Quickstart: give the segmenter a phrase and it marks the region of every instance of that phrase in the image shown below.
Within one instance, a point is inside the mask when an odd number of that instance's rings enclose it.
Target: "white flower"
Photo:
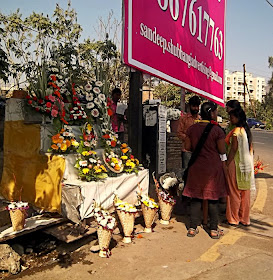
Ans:
[[[88,163],[86,160],[84,161],[79,161],[79,165],[83,167],[86,167]]]
[[[59,143],[56,144],[58,145],[56,146],[61,147],[61,144]]]
[[[98,117],[99,115],[99,111],[97,109],[93,109],[91,112],[92,116],[94,117]]]
[[[89,158],[90,163],[96,163],[98,161],[94,159],[92,159],[94,158]]]
[[[85,140],[84,144],[86,147],[90,147],[90,143],[86,141]]]
[[[88,101],[92,101],[93,99],[93,94],[91,93],[87,93],[86,96],[86,100]]]
[[[94,101],[95,104],[99,106],[100,106],[101,103],[99,99],[97,98],[95,98]]]
[[[65,131],[64,133],[63,131],[63,136],[65,136],[69,137],[70,135],[70,133]]]
[[[110,146],[111,145],[111,141],[108,140],[107,139],[106,144]]]
[[[86,92],[87,91],[90,91],[92,89],[92,85],[91,85],[88,83],[85,87]]]
[[[113,167],[115,167],[115,163],[112,162],[111,165]]]
[[[99,88],[98,87],[94,87],[93,90],[94,93],[99,94],[101,92]]]
[[[104,84],[100,81],[96,81],[95,84],[96,86],[100,87]]]
[[[87,109],[91,109],[95,107],[93,106],[95,106],[93,102],[88,102],[90,103],[87,103],[86,107]]]
[[[102,93],[101,92],[98,96],[99,99],[103,101],[105,101],[106,98],[104,94]]]

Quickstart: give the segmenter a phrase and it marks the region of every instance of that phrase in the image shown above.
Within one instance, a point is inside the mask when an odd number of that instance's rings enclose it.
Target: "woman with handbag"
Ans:
[[[199,232],[197,227],[200,223],[202,200],[208,200],[208,209],[210,221],[210,237],[218,240],[222,234],[218,227],[218,202],[219,198],[227,196],[227,185],[225,177],[223,160],[224,162],[226,160],[225,147],[225,134],[218,124],[214,121],[217,119],[217,105],[212,102],[204,102],[201,107],[201,116],[202,120],[190,127],[187,131],[187,137],[185,143],[186,150],[191,150],[193,153],[184,179],[186,179],[183,195],[191,198],[190,209],[190,225],[187,234],[188,237],[193,237]]]

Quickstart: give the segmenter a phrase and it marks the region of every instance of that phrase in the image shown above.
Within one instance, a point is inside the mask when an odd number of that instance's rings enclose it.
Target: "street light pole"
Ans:
[[[245,91],[246,87],[246,81],[245,68],[245,64],[243,64],[243,68],[244,80],[244,111],[246,108],[246,89]]]

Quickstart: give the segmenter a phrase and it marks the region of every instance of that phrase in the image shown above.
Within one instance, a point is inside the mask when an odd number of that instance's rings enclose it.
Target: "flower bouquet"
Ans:
[[[7,209],[9,212],[12,224],[13,229],[14,231],[18,231],[23,229],[25,225],[25,219],[27,215],[27,213],[26,211],[29,207],[27,202],[17,201],[19,202],[11,202],[7,207]]]
[[[125,243],[131,243],[131,238],[134,228],[135,215],[137,212],[137,210],[135,206],[119,199],[117,195],[115,195],[114,200],[114,205],[120,221],[123,229],[124,237],[122,241]]]
[[[122,143],[120,148],[121,150],[121,157],[120,157],[123,163],[124,167],[124,172],[128,173],[132,173],[133,172],[137,174],[141,165],[139,164],[139,160],[133,156],[131,152],[132,152],[130,147],[125,143]]]
[[[93,209],[93,214],[98,224],[97,234],[98,234],[99,245],[100,249],[99,256],[104,258],[106,257],[108,258],[111,254],[109,247],[112,236],[112,233],[116,226],[116,219],[110,215],[108,211],[103,210],[99,205],[98,207],[95,203],[95,207]]]
[[[111,150],[107,152],[105,150],[103,154],[103,159],[108,169],[114,173],[118,173],[117,174],[122,172],[124,167],[122,161],[119,157],[114,151]]]
[[[254,174],[256,175],[261,171],[263,171],[266,166],[267,168],[267,165],[264,165],[262,160],[259,159],[259,156],[258,158],[254,163]]]
[[[57,134],[52,136],[51,138],[52,142],[52,144],[49,150],[48,149],[49,152],[66,154],[71,152],[75,152],[79,145],[80,144],[76,141],[75,136],[72,131],[72,129],[70,126],[64,125],[64,126]]]
[[[145,224],[145,227],[144,232],[148,233],[152,232],[152,225],[154,221],[155,217],[159,207],[157,203],[153,199],[148,196],[147,196],[140,193],[138,194],[138,198],[140,202]]]
[[[171,185],[178,183],[177,179],[172,177],[166,176],[161,181],[163,185],[163,190],[161,189],[159,184],[154,175],[153,173],[153,178],[155,183],[157,195],[158,197],[161,215],[161,218],[160,223],[164,225],[168,225],[170,220],[173,209],[174,206],[176,202],[175,199],[165,190],[168,190]]]
[[[75,166],[79,171],[79,177],[83,180],[85,180],[89,182],[92,181],[96,181],[107,178],[108,177],[106,168],[105,167],[102,163],[102,162],[97,155],[96,151],[90,150],[88,151],[84,150],[86,151],[82,151],[79,157],[76,162]]]

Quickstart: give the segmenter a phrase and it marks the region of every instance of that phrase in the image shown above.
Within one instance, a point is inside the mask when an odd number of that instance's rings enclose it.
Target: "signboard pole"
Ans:
[[[133,154],[142,162],[142,73],[138,71],[134,72],[130,72],[129,98],[128,113],[128,144],[132,148]]]

